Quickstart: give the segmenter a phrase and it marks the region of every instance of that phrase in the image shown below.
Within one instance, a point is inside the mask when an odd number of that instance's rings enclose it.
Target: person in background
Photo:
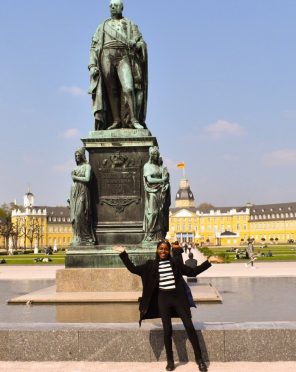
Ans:
[[[188,255],[188,259],[185,261],[185,265],[192,268],[198,267],[197,266],[198,261],[197,260],[193,258],[193,253],[190,252]],[[188,277],[187,280],[188,283],[195,283],[197,282],[197,278],[195,277]]]
[[[254,266],[254,262],[257,258],[255,254],[254,253],[254,248],[252,243],[251,240],[248,244],[247,249],[247,253],[249,260],[245,265],[247,268],[250,264],[252,268],[256,268]]]
[[[198,262],[197,261],[197,260],[193,258],[193,256],[194,258],[193,253],[190,252],[188,255],[188,259],[185,261],[185,265],[190,266],[188,267],[194,268],[196,267]]]

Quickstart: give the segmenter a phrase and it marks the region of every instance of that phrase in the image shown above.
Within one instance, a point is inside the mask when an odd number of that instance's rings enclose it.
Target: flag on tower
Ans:
[[[177,168],[185,168],[185,163],[183,162],[181,162],[177,164]]]

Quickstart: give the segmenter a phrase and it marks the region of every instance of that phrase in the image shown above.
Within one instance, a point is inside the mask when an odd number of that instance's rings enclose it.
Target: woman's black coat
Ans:
[[[159,318],[158,302],[159,274],[158,270],[159,266],[159,259],[145,261],[146,263],[136,266],[129,259],[128,254],[124,251],[119,255],[124,264],[131,273],[141,276],[143,286],[143,290],[139,308],[140,312],[140,324],[143,319]],[[207,261],[194,268],[184,265],[181,253],[182,251],[177,252],[174,249],[174,257],[170,259],[175,280],[176,290],[176,298],[184,307],[187,313],[188,317],[191,317],[190,305],[186,291],[185,285],[187,285],[182,276],[183,275],[194,277],[206,270],[212,265]],[[171,314],[175,317],[178,314]]]

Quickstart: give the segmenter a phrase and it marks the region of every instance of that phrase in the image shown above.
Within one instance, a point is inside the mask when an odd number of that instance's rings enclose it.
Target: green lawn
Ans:
[[[0,262],[3,258],[6,262],[6,264],[8,264],[19,265],[17,264],[24,265],[28,264],[30,265],[34,264],[35,265],[45,265],[60,264],[64,264],[65,258],[65,253],[63,252],[61,253],[56,253],[52,255],[38,254],[20,254],[11,256],[7,255],[1,255],[0,258]],[[33,261],[37,258],[48,258],[52,260],[53,261],[47,262],[35,262]]]
[[[5,255],[0,255],[0,262],[3,258],[6,262],[6,264],[17,265],[53,265],[59,264],[63,265],[65,261],[65,252],[59,252],[52,255],[38,254],[20,254],[11,256]],[[266,248],[262,248],[261,246],[254,245],[254,250],[256,254],[262,253],[264,252],[265,254],[270,250],[273,256],[271,257],[258,257],[257,260],[260,261],[296,261],[296,245],[270,245]],[[225,262],[232,262],[236,263],[241,262],[246,262],[246,259],[235,260],[235,252],[225,252],[231,248],[227,247],[222,247],[212,246],[203,248],[205,251],[205,255],[215,255],[220,256],[224,258]],[[43,262],[33,262],[37,258],[49,258],[53,261],[47,263]],[[246,249],[246,246],[240,246],[239,248],[241,252]]]
[[[254,249],[255,254],[263,253],[266,255],[269,250],[272,252],[272,257],[260,256],[257,257],[257,261],[296,261],[296,245],[269,245],[264,248],[263,247],[255,244]],[[220,256],[224,258],[225,262],[245,262],[247,259],[235,259],[235,252],[226,252],[230,250],[230,247],[222,247],[210,246],[205,250],[205,254],[208,255],[210,254]],[[240,251],[246,250],[246,246],[239,246]]]

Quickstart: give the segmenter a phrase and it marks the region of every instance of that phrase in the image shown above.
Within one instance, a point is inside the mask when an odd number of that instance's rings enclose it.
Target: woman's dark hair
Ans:
[[[170,253],[171,251],[171,245],[169,241],[165,240],[161,240],[157,243],[156,252],[156,259],[159,259],[159,256],[157,251],[161,244],[166,244],[169,249]],[[169,252],[169,254],[169,259],[171,256]]]

